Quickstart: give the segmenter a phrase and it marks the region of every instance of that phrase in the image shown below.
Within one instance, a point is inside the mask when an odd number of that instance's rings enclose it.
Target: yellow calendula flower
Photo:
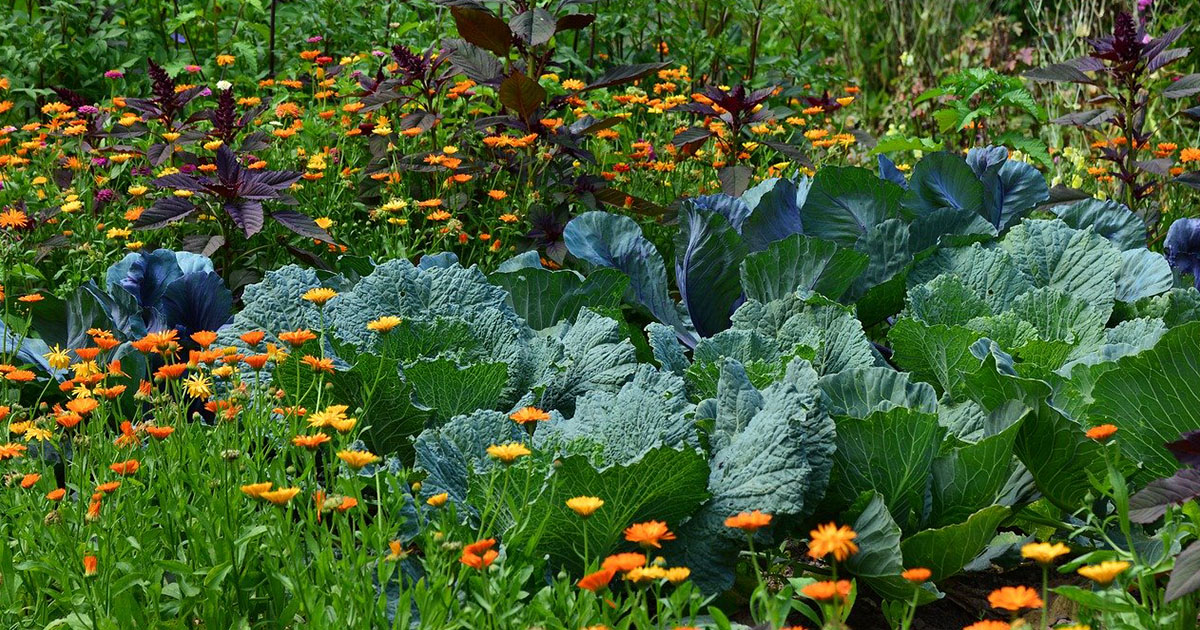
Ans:
[[[302,296],[303,300],[310,302],[319,306],[323,305],[338,295],[338,293],[332,289],[324,287],[318,287],[307,290]]]
[[[1079,568],[1077,572],[1084,577],[1089,579],[1102,585],[1109,585],[1118,575],[1126,570],[1131,566],[1129,562],[1121,561],[1106,561],[1096,565],[1090,565]]]
[[[395,316],[384,316],[367,323],[368,330],[382,334],[389,332],[402,323],[402,319]]]
[[[427,498],[426,503],[431,506],[437,508],[444,506],[447,502],[449,497],[448,493],[440,493]]]
[[[505,464],[510,464],[520,457],[530,455],[531,451],[523,444],[519,443],[511,443],[502,445],[492,445],[487,448],[487,452],[489,456]]]
[[[61,349],[57,344],[49,349],[51,351],[43,355],[52,368],[58,370],[64,370],[70,365],[71,361],[70,356],[66,350]]]
[[[212,395],[211,382],[208,377],[202,374],[192,374],[185,379],[183,384],[189,396],[199,399],[207,399]]]
[[[601,498],[590,496],[579,496],[567,500],[566,505],[574,512],[581,517],[586,518],[590,516],[603,506],[605,502]]]
[[[1048,565],[1053,563],[1055,559],[1070,552],[1070,548],[1061,542],[1055,543],[1038,542],[1024,545],[1021,550],[1021,554],[1025,558],[1033,560],[1039,563]]]
[[[366,451],[357,451],[343,450],[338,453],[338,457],[353,469],[358,470],[368,465],[380,461],[379,456]]]

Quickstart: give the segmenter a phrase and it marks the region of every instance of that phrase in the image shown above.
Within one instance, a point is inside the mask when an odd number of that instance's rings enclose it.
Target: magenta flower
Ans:
[[[122,71],[114,69],[106,71],[103,76],[106,78],[114,80],[125,77]]]

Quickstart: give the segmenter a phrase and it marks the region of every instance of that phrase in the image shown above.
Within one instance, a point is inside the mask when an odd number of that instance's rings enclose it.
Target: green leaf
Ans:
[[[552,443],[568,444],[579,439],[590,441],[599,448],[605,464],[624,463],[632,461],[651,448],[660,445],[674,446],[697,443],[695,429],[689,417],[694,408],[687,400],[683,378],[669,372],[662,372],[644,363],[639,366],[633,378],[616,392],[594,390],[577,399],[575,414],[570,418],[543,423],[536,434],[539,444]]]
[[[1004,251],[996,249],[985,249],[978,242],[965,247],[942,249],[919,263],[908,277],[909,287],[930,281],[942,274],[952,274],[957,276],[963,286],[971,290],[997,314],[1006,311],[1017,297],[1033,288],[1030,278],[1018,266],[1013,257]]]
[[[887,335],[893,349],[892,362],[911,373],[911,378],[933,384],[940,393],[957,392],[964,378],[963,374],[978,368],[978,360],[970,352],[970,346],[981,337],[980,333],[961,326],[925,325],[912,319],[900,318]]]
[[[488,280],[508,291],[515,311],[535,330],[543,330],[565,320],[574,321],[581,308],[588,307],[605,308],[616,308],[620,306],[622,298],[629,285],[629,278],[616,269],[595,269],[585,277],[575,271],[567,270],[554,271],[540,268],[524,268],[510,272],[497,272],[490,275]]]
[[[875,351],[863,331],[861,323],[847,308],[819,296],[806,297],[799,294],[794,294],[766,303],[749,300],[736,311],[733,317],[733,331],[750,331],[774,344],[779,355],[794,356],[800,346],[817,351],[812,362],[820,374],[831,374],[853,367],[868,367],[877,364]]]
[[[966,211],[983,216],[984,210],[984,187],[964,159],[948,152],[938,152],[926,156],[916,164],[909,180],[909,188],[901,201],[904,208],[919,216],[928,214],[944,208],[950,208]]]
[[[906,531],[916,528],[923,509],[925,492],[933,462],[945,431],[938,423],[935,415],[898,407],[887,411],[876,412],[863,419],[844,417],[837,418],[836,445],[833,471],[825,501],[835,506],[849,506],[861,493],[871,490],[877,491],[883,495],[891,513]]]
[[[1200,354],[1200,323],[1191,323],[1168,330],[1153,349],[1117,360],[1117,368],[1101,375],[1092,392],[1094,403],[1088,408],[1087,420],[1090,425],[1112,423],[1120,428],[1119,437],[1123,453],[1143,465],[1143,472],[1136,475],[1139,480],[1170,476],[1178,468],[1178,462],[1163,446],[1185,432],[1200,429],[1200,390],[1195,386],[1200,380],[1200,364],[1195,360]]]
[[[602,557],[617,550],[623,530],[632,523],[654,519],[664,521],[674,527],[691,514],[708,496],[706,489],[708,466],[703,455],[689,448],[676,449],[660,445],[629,462],[596,469],[584,455],[572,455],[562,458],[547,483],[547,489],[535,499],[506,544],[513,549],[523,548],[533,556],[548,554],[553,564],[577,573],[582,571],[583,544],[586,539],[590,558]],[[605,502],[602,508],[586,519],[582,519],[566,506],[566,500],[577,496],[597,496]]]
[[[1158,253],[1142,248],[1122,251],[1122,265],[1116,277],[1116,299],[1125,302],[1135,302],[1141,299],[1162,294],[1172,289],[1174,282],[1172,270],[1165,257]]]
[[[546,371],[538,380],[533,389],[541,392],[537,403],[546,409],[557,409],[568,415],[574,412],[576,399],[588,392],[599,391],[615,393],[632,378],[638,365],[635,346],[623,336],[620,322],[584,309],[573,325],[565,322],[555,329],[551,340],[559,342],[551,346],[562,351],[548,361]]]
[[[822,407],[835,416],[846,416],[854,418],[865,418],[878,411],[887,411],[893,408],[900,407],[931,414],[937,412],[937,395],[929,384],[910,382],[908,374],[886,367],[850,368],[838,373],[821,377],[819,384],[821,392]]]
[[[800,211],[801,219],[806,235],[830,241],[842,247],[853,247],[871,228],[888,219],[897,217],[899,212],[899,200],[904,191],[896,184],[879,178],[869,170],[858,167],[827,167],[820,170],[815,177],[805,202]]]
[[[901,548],[906,566],[928,568],[934,581],[942,580],[957,573],[987,546],[995,534],[997,528],[1009,515],[1009,508],[997,505],[985,508],[972,515],[964,522],[936,529],[926,529],[902,541]]]
[[[662,256],[650,241],[643,236],[641,228],[629,217],[603,212],[595,211],[581,214],[570,221],[564,232],[564,240],[571,254],[593,265],[617,269],[629,276],[632,299],[645,308],[660,322],[673,327],[682,340],[694,346],[696,339],[694,330],[684,322],[668,293],[667,272]]]
[[[866,233],[856,242],[854,249],[869,256],[867,268],[856,279],[848,294],[853,298],[862,297],[877,287],[906,273],[913,258],[909,242],[909,227],[902,219],[888,219],[867,229]]]
[[[404,377],[412,386],[419,401],[431,409],[437,417],[443,420],[479,409],[494,409],[498,404],[508,378],[508,365],[502,362],[481,363],[460,367],[449,359],[420,360],[403,370]]]
[[[948,454],[938,457],[933,463],[932,503],[927,523],[928,527],[939,527],[964,521],[977,510],[995,503],[999,494],[1009,477],[1013,459],[1013,447],[1021,425],[1020,418],[1002,430],[975,443],[956,448]]]
[[[1127,207],[1113,200],[1085,199],[1074,203],[1054,205],[1050,208],[1059,218],[1071,227],[1080,230],[1090,227],[1098,234],[1108,239],[1121,250],[1145,248],[1147,239],[1147,232],[1145,222]]]
[[[921,591],[919,603],[928,603],[941,596],[932,586],[919,587],[902,578],[901,574],[906,568],[900,548],[901,540],[901,530],[888,512],[884,497],[876,492],[871,492],[864,508],[854,521],[852,527],[857,534],[856,542],[860,550],[846,561],[845,568],[886,600],[911,602],[917,589]]]
[[[840,248],[832,242],[796,234],[782,240],[773,242],[764,251],[751,254],[741,263],[741,284],[747,298],[765,302],[780,298],[801,289],[818,293],[833,299],[839,298],[867,266],[869,257],[851,249]]]
[[[825,491],[832,465],[834,423],[816,402],[816,374],[806,360],[795,360],[789,365],[783,379],[759,393],[751,391],[746,375],[730,360],[722,376],[713,439],[714,448],[708,485],[712,497],[679,532],[690,542],[683,551],[682,562],[693,569],[695,581],[707,592],[725,591],[732,582],[737,549],[741,546],[742,534],[723,525],[725,517],[754,509],[784,517],[809,515]]]
[[[728,328],[734,307],[743,294],[737,272],[747,252],[744,242],[725,216],[717,212],[703,212],[690,204],[679,212],[680,228],[676,241],[675,279],[683,302],[698,334],[705,338]]]
[[[1035,286],[1055,288],[1075,298],[1091,304],[1106,320],[1115,296],[1115,282],[1122,265],[1121,253],[1106,239],[1092,231],[1071,229],[1065,222],[1057,220],[1027,220],[1015,227],[1000,243],[1000,248],[1009,253],[1018,267],[1030,276]]]
[[[1097,591],[1070,585],[1061,585],[1050,590],[1056,594],[1092,610],[1115,613],[1133,613],[1137,608],[1137,604],[1128,594],[1117,589],[1108,589]]]
[[[907,298],[908,303],[903,315],[907,318],[915,318],[927,324],[961,325],[977,317],[983,317],[994,314],[987,301],[971,288],[967,287],[959,276],[951,274],[943,274],[926,283],[915,286],[909,292]]]

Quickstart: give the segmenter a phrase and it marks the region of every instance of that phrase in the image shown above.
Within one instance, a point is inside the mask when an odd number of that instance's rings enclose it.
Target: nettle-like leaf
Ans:
[[[226,143],[217,150],[215,177],[199,174],[175,173],[156,178],[152,183],[159,188],[197,193],[221,205],[235,225],[249,238],[262,230],[265,221],[263,202],[276,201],[296,203],[284,192],[300,179],[302,173],[290,171],[248,170],[239,165],[237,157]],[[185,218],[198,210],[198,206],[177,196],[166,196],[159,199],[134,222],[134,228],[157,228]],[[333,243],[331,237],[311,219],[294,210],[282,210],[271,215],[287,228],[303,236]]]

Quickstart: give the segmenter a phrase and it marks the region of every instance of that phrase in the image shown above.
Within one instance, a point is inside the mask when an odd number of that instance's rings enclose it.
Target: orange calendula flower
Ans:
[[[248,345],[252,347],[258,345],[266,335],[263,331],[251,331],[242,334],[239,338]]]
[[[750,512],[744,512],[728,517],[724,522],[725,526],[730,528],[739,529],[748,532],[753,532],[770,524],[772,517],[770,514],[765,514],[758,510]]]
[[[264,354],[256,354],[244,358],[243,360],[252,370],[260,370],[265,366],[269,359],[269,356]]]
[[[527,423],[545,421],[550,420],[550,414],[539,408],[531,406],[526,406],[508,416],[515,422],[523,425]]]
[[[165,380],[172,380],[180,378],[186,371],[189,366],[185,363],[175,363],[162,366],[155,371],[154,375],[156,379]]]
[[[358,470],[368,465],[380,461],[379,456],[366,451],[358,451],[344,450],[337,453],[338,457],[353,469]]]
[[[1180,162],[1187,163],[1198,161],[1200,161],[1200,148],[1189,147],[1182,150],[1180,156]]]
[[[601,498],[590,496],[579,496],[566,500],[566,506],[581,517],[586,518],[590,516],[603,506],[605,502]]]
[[[494,539],[486,539],[466,546],[463,551],[460,560],[461,563],[477,570],[483,570],[492,564],[498,556],[498,551],[491,548],[495,543]]]
[[[98,406],[98,402],[92,398],[77,398],[67,402],[66,406],[68,410],[80,415],[86,415],[95,410]]]
[[[1031,559],[1039,563],[1048,565],[1053,563],[1055,559],[1070,552],[1070,548],[1061,542],[1057,543],[1036,542],[1024,545],[1021,550],[1022,556],[1027,559]]]
[[[24,489],[28,489],[32,487],[41,479],[41,475],[36,473],[28,473],[23,476],[20,482],[20,487]]]
[[[652,547],[661,548],[661,542],[675,540],[675,534],[670,532],[665,522],[653,520],[647,522],[634,524],[624,530],[625,539],[647,548]]]
[[[223,67],[232,65],[236,60],[236,56],[225,54],[217,55],[216,60],[216,64]]]
[[[66,494],[66,490],[62,488],[58,488],[47,493],[46,497],[49,501],[56,502],[60,501],[64,498]]]
[[[506,192],[501,190],[497,190],[493,189],[488,191],[488,195],[491,199],[496,200],[502,200],[508,196]]]
[[[802,589],[802,593],[806,596],[817,601],[828,601],[836,599],[843,600],[848,598],[852,587],[850,582],[846,580],[840,580],[836,581],[823,581],[810,584]]]
[[[98,560],[96,556],[92,555],[85,555],[83,559],[84,571],[85,577],[91,577],[97,575],[98,571]]]
[[[13,382],[24,383],[33,381],[37,376],[31,371],[18,369],[9,372],[5,375],[5,379]]]
[[[254,498],[260,498],[263,493],[269,491],[273,484],[270,482],[262,482],[240,486],[241,491],[248,496]]]
[[[399,540],[393,540],[389,542],[389,553],[385,559],[389,561],[396,561],[402,559],[406,554],[403,549],[403,543]]]
[[[996,620],[983,620],[964,627],[964,630],[1011,630],[1011,625],[1007,622]]]
[[[115,473],[124,476],[135,474],[140,469],[140,462],[135,459],[130,459],[125,461],[112,464],[108,467]]]
[[[295,347],[301,346],[309,341],[317,339],[317,336],[311,330],[305,329],[297,329],[299,330],[284,332],[279,334],[279,339]]]
[[[1104,441],[1116,434],[1118,430],[1118,427],[1112,424],[1103,424],[1089,429],[1086,433],[1086,437],[1098,441]]]
[[[190,338],[202,348],[207,348],[217,340],[217,333],[210,331],[200,331],[191,335]]]
[[[115,491],[120,487],[121,483],[118,481],[112,481],[99,485],[96,489],[98,493],[109,494]]]
[[[906,580],[915,584],[920,584],[929,580],[932,576],[932,572],[928,569],[920,567],[915,567],[906,570],[901,573],[901,577]]]
[[[293,487],[291,488],[282,488],[277,490],[261,492],[258,496],[263,499],[275,505],[281,506],[286,504],[300,492],[298,488]]]
[[[149,426],[145,428],[147,433],[156,439],[161,440],[165,439],[175,431],[175,427],[165,426]]]
[[[332,440],[327,434],[321,433],[311,435],[297,435],[292,440],[293,444],[297,446],[312,450],[317,449],[320,445]]]
[[[24,212],[15,208],[8,208],[0,212],[0,228],[7,229],[19,229],[27,227],[29,223],[28,215]]]
[[[482,539],[464,546],[464,552],[475,554],[479,554],[493,548],[496,542],[492,537],[488,539]]]
[[[620,553],[606,557],[602,564],[602,568],[607,569],[612,569],[619,572],[624,572],[645,566],[647,559],[645,555],[640,553]]]
[[[816,529],[811,531],[808,555],[819,560],[832,553],[837,561],[844,561],[850,556],[858,552],[858,546],[852,541],[858,536],[847,524],[839,527],[833,523],[823,524]]]
[[[315,372],[325,372],[329,374],[334,374],[334,366],[332,358],[319,358],[309,355],[305,355],[300,361]]]
[[[1127,562],[1123,561],[1106,561],[1099,564],[1084,566],[1078,569],[1077,572],[1084,577],[1102,585],[1108,585],[1121,573],[1128,569],[1131,565]]]
[[[990,605],[995,608],[1016,612],[1023,609],[1039,608],[1044,604],[1036,590],[1025,586],[1018,586],[1014,587],[1003,587],[990,593],[988,599]]]
[[[616,574],[616,570],[612,568],[602,569],[587,575],[580,579],[578,583],[579,588],[593,592],[606,588]]]

